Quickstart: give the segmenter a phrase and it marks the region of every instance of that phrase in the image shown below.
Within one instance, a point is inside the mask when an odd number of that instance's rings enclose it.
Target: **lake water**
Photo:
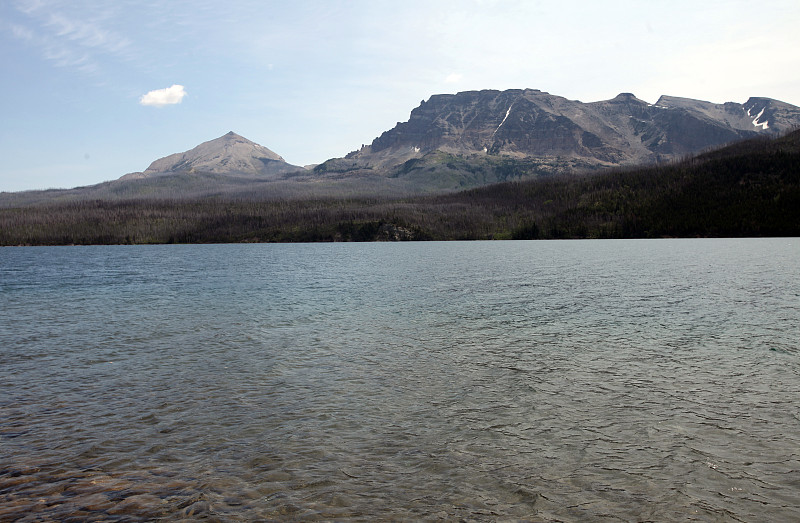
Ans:
[[[317,520],[750,521],[800,521],[800,239],[794,239],[693,240],[0,248],[0,520]]]

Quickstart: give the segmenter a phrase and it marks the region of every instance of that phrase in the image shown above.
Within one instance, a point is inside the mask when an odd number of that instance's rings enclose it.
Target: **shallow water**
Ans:
[[[0,248],[0,520],[256,520],[405,519],[577,521],[789,521],[800,519],[800,239],[704,240]]]

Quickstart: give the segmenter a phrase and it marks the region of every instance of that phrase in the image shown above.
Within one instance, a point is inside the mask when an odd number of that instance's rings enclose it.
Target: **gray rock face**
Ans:
[[[231,132],[221,137],[205,142],[186,152],[173,154],[155,161],[142,173],[131,173],[127,178],[137,178],[179,173],[190,173],[199,172],[217,174],[226,174],[264,178],[277,177],[281,174],[303,170],[303,168],[289,164],[280,156],[269,149]]]
[[[465,91],[454,95],[434,95],[412,111],[409,120],[384,133],[369,145],[346,156],[349,160],[376,167],[391,167],[437,150],[458,155],[506,155],[516,157],[567,157],[585,160],[593,164],[610,166],[648,163],[674,159],[762,133],[782,133],[800,125],[800,108],[768,98],[751,98],[743,104],[733,103],[717,104],[691,99],[663,96],[653,105],[625,92],[610,100],[588,103],[571,100],[536,90],[499,90]]]

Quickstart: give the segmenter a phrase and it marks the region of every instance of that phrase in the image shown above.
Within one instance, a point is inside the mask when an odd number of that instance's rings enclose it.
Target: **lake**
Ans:
[[[689,239],[679,240],[209,245],[1,248],[0,261],[0,520],[307,520],[760,521],[800,521],[800,239]]]

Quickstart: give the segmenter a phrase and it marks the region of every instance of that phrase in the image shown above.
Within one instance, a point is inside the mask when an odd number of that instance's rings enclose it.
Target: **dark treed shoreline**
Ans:
[[[193,243],[524,239],[800,236],[800,130],[780,138],[750,140],[674,164],[593,174],[548,176],[526,181],[509,182],[450,194],[412,197],[336,197],[269,199],[225,196],[181,199],[84,200],[0,208],[0,245],[136,244]]]

